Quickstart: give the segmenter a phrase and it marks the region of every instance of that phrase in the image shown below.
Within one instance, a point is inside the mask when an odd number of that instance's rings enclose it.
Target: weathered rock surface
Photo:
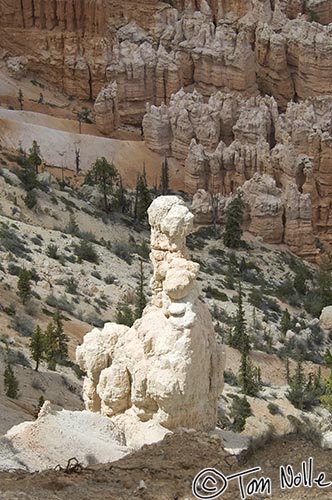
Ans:
[[[113,81],[118,83],[120,116],[128,123],[140,123],[147,103],[159,105],[182,87],[193,85],[206,97],[219,90],[228,91],[246,96],[264,92],[274,96],[279,106],[285,108],[290,100],[331,93],[331,27],[327,25],[332,19],[332,8],[328,0],[301,0],[251,1],[245,0],[195,1],[187,0],[165,3],[154,0],[127,1],[109,0],[73,0],[65,2],[59,0],[27,2],[0,0],[1,45],[9,56],[26,56],[30,70],[69,94],[85,99],[95,99],[103,87]]]
[[[105,135],[109,135],[118,128],[119,124],[118,98],[117,91],[117,83],[113,82],[106,87],[102,89],[97,98],[94,105],[95,119],[98,130]]]
[[[84,337],[84,342],[77,350],[77,359],[80,365],[87,373],[84,386],[84,397],[87,409],[109,416],[119,434],[123,435],[127,445],[134,447],[160,439],[167,431],[182,427],[210,430],[216,426],[217,401],[223,385],[224,355],[221,346],[217,344],[210,314],[206,305],[200,301],[196,280],[200,266],[186,258],[185,238],[192,230],[193,216],[180,199],[174,196],[158,197],[149,208],[149,219],[151,226],[151,258],[155,269],[151,284],[153,295],[152,300],[144,310],[142,318],[136,321],[132,328],[114,324],[106,324],[103,330],[95,329]]]
[[[298,103],[290,102],[284,113],[279,111],[274,97],[252,97],[245,100],[227,93],[217,92],[205,102],[203,96],[196,91],[187,94],[182,90],[172,96],[168,107],[148,109],[143,124],[147,145],[154,151],[166,151],[177,160],[184,170],[184,189],[193,195],[199,190],[219,194],[225,197],[235,193],[237,188],[246,185],[247,203],[249,208],[247,222],[250,230],[262,236],[266,241],[287,243],[297,253],[307,258],[315,259],[319,252],[316,237],[329,247],[332,238],[331,211],[330,199],[332,192],[331,164],[332,160],[332,122],[330,117],[332,110],[332,98],[327,96],[314,97]],[[211,209],[195,207],[196,220],[211,220]],[[195,200],[195,204],[199,203],[200,194]],[[203,204],[212,205],[206,199]],[[168,130],[163,136],[161,130]]]

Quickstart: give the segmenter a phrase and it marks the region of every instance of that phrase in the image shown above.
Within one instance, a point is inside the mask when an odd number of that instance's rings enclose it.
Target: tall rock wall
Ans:
[[[207,307],[200,299],[196,279],[200,266],[188,259],[184,239],[192,230],[193,216],[180,199],[174,196],[158,197],[149,208],[149,221],[151,225],[151,258],[154,270],[151,286],[153,295],[141,318],[135,322],[132,328],[111,323],[106,324],[103,330],[95,329],[85,336],[83,344],[77,350],[77,359],[81,367],[87,374],[84,384],[84,397],[87,409],[109,416],[114,425],[113,431],[122,435],[126,445],[136,447],[162,437],[167,431],[182,427],[206,430],[214,429],[217,419],[217,402],[223,386],[224,352],[216,340],[211,316]]]

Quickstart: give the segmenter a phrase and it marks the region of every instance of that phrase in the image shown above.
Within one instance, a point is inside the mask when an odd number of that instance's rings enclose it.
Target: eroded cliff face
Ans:
[[[112,0],[0,0],[0,43],[8,56],[25,56],[28,60],[29,70],[36,73],[66,93],[84,99],[94,100],[104,86],[114,81],[118,83],[119,111],[122,122],[139,124],[143,116],[146,102],[153,104],[168,103],[171,95],[181,88],[194,85],[207,98],[218,89],[248,96],[262,92],[274,96],[279,106],[285,109],[289,100],[297,98],[304,99],[313,95],[331,94],[332,58],[331,27],[325,26],[332,18],[332,8],[329,1],[306,0],[236,0],[184,0],[161,2],[154,0],[126,1]]]
[[[172,97],[169,106],[149,106],[143,121],[144,133],[148,146],[161,154],[175,157],[185,170],[185,190],[195,196],[193,205],[197,207],[198,222],[207,221],[212,219],[211,195],[204,195],[201,190],[226,197],[236,193],[237,187],[243,187],[247,207],[248,229],[272,243],[287,243],[294,252],[307,258],[314,258],[318,253],[315,235],[329,245],[332,239],[331,216],[332,177],[330,168],[332,155],[332,97],[314,97],[299,103],[290,102],[284,114],[279,110],[274,97],[254,97],[247,99],[220,92],[213,94],[207,102],[197,91],[186,93],[182,90]],[[220,210],[219,221],[224,216]],[[217,203],[222,206],[222,200]]]

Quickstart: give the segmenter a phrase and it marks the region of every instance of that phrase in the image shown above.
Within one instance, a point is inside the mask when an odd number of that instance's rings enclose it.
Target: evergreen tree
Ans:
[[[169,171],[167,158],[165,156],[165,158],[162,164],[161,184],[161,194],[163,195],[167,195],[169,190]]]
[[[287,332],[291,327],[291,319],[290,314],[287,308],[283,311],[280,323],[280,330],[283,336],[285,336]]]
[[[55,328],[55,334],[57,346],[57,352],[56,354],[58,362],[66,360],[68,357],[68,337],[64,333],[62,318],[61,312],[57,309],[53,317],[53,321]]]
[[[40,361],[42,360],[44,352],[44,339],[43,334],[40,327],[38,325],[32,335],[30,341],[30,350],[32,358],[36,363],[35,370],[36,371],[38,371]]]
[[[290,382],[290,364],[288,356],[286,359],[286,376],[287,384],[291,383]]]
[[[29,150],[29,154],[27,158],[28,164],[32,166],[35,170],[35,174],[38,175],[38,167],[41,165],[42,161],[40,154],[40,148],[37,142],[38,141],[33,140],[32,146]]]
[[[136,319],[141,318],[145,307],[147,302],[146,299],[144,291],[145,277],[144,275],[143,262],[144,261],[140,260],[140,270],[139,283],[136,292],[136,300],[135,315]]]
[[[23,268],[23,269],[20,270],[17,283],[17,294],[21,299],[23,304],[27,304],[26,303],[30,297],[32,292],[31,289],[31,272]]]
[[[113,194],[113,185],[118,177],[118,172],[116,168],[113,163],[108,162],[105,157],[97,159],[92,168],[87,174],[84,182],[85,184],[96,185],[102,194],[104,201],[104,208],[106,212],[109,210],[108,195]]]
[[[227,208],[226,213],[226,219],[225,228],[223,236],[223,241],[226,246],[230,248],[238,248],[241,246],[241,242],[242,232],[241,225],[243,221],[243,216],[244,204],[242,198],[242,194],[238,192],[238,194],[230,203]]]
[[[48,368],[55,371],[57,363],[61,362],[67,359],[68,355],[68,337],[64,334],[63,327],[62,319],[60,311],[59,312],[58,308],[53,317],[53,319],[48,325],[44,335],[44,340],[45,358],[48,364]]]
[[[18,395],[18,389],[19,385],[11,365],[10,365],[8,361],[4,372],[4,382],[5,392],[8,398],[17,399]]]
[[[320,401],[323,407],[329,411],[331,414],[332,412],[332,369],[328,378],[324,379],[324,392],[322,396],[320,397]]]
[[[325,366],[331,368],[332,366],[332,357],[331,350],[328,348],[327,348],[324,355],[324,362]]]
[[[261,373],[260,368],[255,367],[249,357],[247,352],[243,351],[241,357],[241,361],[239,373],[239,383],[242,389],[243,393],[249,396],[256,396],[262,386],[261,379]]]
[[[122,324],[127,326],[130,327],[132,326],[135,320],[132,309],[130,307],[127,300],[123,299],[125,300],[120,301],[117,306],[116,317],[116,323]]]
[[[23,92],[21,88],[20,87],[18,93],[17,98],[18,100],[20,105],[20,109],[23,110],[24,98]]]
[[[142,222],[147,219],[147,210],[151,203],[151,196],[149,190],[147,186],[147,182],[145,168],[143,174],[139,174],[137,178],[136,190],[135,201],[135,219]]]
[[[120,213],[126,213],[128,210],[128,201],[126,195],[126,190],[123,185],[122,177],[120,175],[119,177],[118,188],[115,194],[115,200],[116,208],[122,212]]]
[[[55,370],[57,362],[56,358],[57,354],[57,346],[55,330],[55,326],[53,322],[49,322],[46,329],[45,334],[44,332],[45,360],[47,361],[48,369]]]
[[[41,409],[43,406],[45,402],[43,395],[41,395],[38,401],[38,404],[36,405],[34,415],[36,419],[37,419]]]
[[[231,428],[234,432],[243,432],[247,418],[252,414],[250,405],[246,397],[241,398],[237,395],[233,398],[231,412],[230,416],[233,418],[233,422]]]
[[[242,287],[240,281],[238,287],[237,307],[237,311],[233,320],[233,329],[230,340],[230,346],[239,349],[242,353],[246,351],[247,355],[250,349],[249,338],[246,332],[246,321],[243,306],[243,302]]]
[[[296,408],[303,409],[304,407],[305,383],[305,378],[303,370],[302,363],[300,357],[297,362],[296,372],[293,377],[290,381],[290,389],[287,395],[287,397]]]

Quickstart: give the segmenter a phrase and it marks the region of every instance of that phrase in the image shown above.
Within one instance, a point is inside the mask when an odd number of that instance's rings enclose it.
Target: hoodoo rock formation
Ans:
[[[151,226],[151,258],[154,270],[151,286],[153,294],[151,301],[144,310],[142,318],[136,321],[132,328],[112,323],[106,324],[103,330],[95,329],[85,336],[83,344],[77,348],[77,359],[81,367],[87,374],[84,385],[84,397],[87,409],[109,416],[114,425],[114,431],[123,437],[126,445],[134,447],[159,439],[167,432],[181,427],[210,430],[215,428],[217,415],[217,401],[223,385],[224,354],[221,346],[217,343],[211,317],[207,307],[200,299],[196,279],[200,266],[189,260],[186,255],[185,238],[192,230],[193,216],[180,199],[174,196],[158,197],[149,208],[149,219]]]
[[[99,131],[105,135],[109,135],[118,128],[119,124],[118,98],[117,91],[117,83],[113,82],[103,89],[102,89],[97,98],[95,102],[94,108],[96,124]]]
[[[332,147],[331,97],[314,97],[298,103],[290,102],[284,113],[280,112],[274,97],[254,97],[243,99],[220,91],[212,95],[207,102],[197,91],[186,93],[181,90],[171,97],[169,106],[149,106],[143,121],[144,132],[147,145],[153,150],[175,158],[184,170],[185,190],[193,195],[197,221],[212,219],[212,212],[207,207],[208,201],[206,197],[203,204],[198,201],[204,199],[201,190],[227,197],[235,193],[238,187],[243,187],[246,196],[248,228],[269,242],[285,242],[295,252],[306,258],[315,259],[318,253],[316,237],[329,246],[331,242],[332,230],[329,221],[332,215],[329,198],[332,191],[332,179],[329,166],[332,158]],[[218,213],[221,222],[223,215],[222,207]],[[217,204],[223,207],[222,197]]]
[[[245,96],[267,93],[274,96],[279,106],[285,108],[290,100],[332,93],[331,84],[332,65],[331,26],[326,25],[332,20],[332,8],[328,0],[275,0],[232,1],[226,0],[182,0],[170,2],[159,2],[155,0],[126,1],[110,0],[53,0],[15,1],[0,0],[0,43],[5,52],[5,57],[27,57],[29,70],[62,89],[65,93],[84,99],[95,100],[103,87],[114,81],[118,83],[119,109],[122,120],[128,123],[140,123],[147,103],[159,105],[182,87],[194,86],[206,97],[220,89]]]

